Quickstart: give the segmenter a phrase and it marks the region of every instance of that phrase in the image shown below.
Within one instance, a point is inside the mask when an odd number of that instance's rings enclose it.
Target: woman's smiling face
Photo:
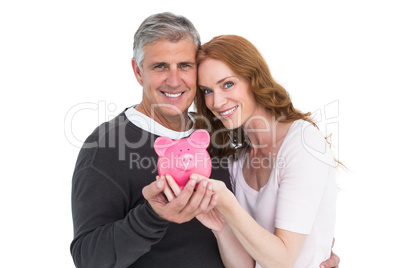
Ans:
[[[198,70],[198,82],[200,90],[203,92],[207,108],[216,116],[220,119],[226,128],[230,129],[234,129],[241,126],[250,119],[258,105],[247,80],[237,74],[221,61],[209,58],[208,58],[200,63]]]

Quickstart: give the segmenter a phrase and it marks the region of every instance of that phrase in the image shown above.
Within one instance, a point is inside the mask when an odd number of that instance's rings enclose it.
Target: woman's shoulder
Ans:
[[[289,129],[287,136],[288,140],[299,143],[313,145],[313,146],[325,144],[326,142],[325,138],[321,130],[314,124],[305,120],[300,119],[293,122]]]
[[[297,157],[299,160],[304,159],[306,160],[312,157],[323,162],[333,162],[333,154],[331,150],[330,145],[324,135],[322,131],[315,125],[310,122],[303,120],[295,120],[289,130],[286,138],[284,144],[283,152],[282,153],[288,157],[293,156]]]

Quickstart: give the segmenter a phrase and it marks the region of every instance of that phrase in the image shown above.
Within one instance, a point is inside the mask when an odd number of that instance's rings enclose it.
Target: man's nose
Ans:
[[[166,84],[169,86],[173,88],[176,88],[180,86],[181,82],[180,74],[178,70],[174,69],[173,69],[169,71],[168,76],[166,80]]]

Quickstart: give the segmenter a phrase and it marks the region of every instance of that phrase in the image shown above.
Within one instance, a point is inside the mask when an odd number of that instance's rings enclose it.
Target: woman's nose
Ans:
[[[222,108],[227,101],[226,96],[221,92],[217,90],[213,92],[214,102],[214,107],[215,109],[219,109]]]

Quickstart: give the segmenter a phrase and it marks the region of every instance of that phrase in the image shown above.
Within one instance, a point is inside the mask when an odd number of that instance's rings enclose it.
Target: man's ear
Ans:
[[[132,66],[134,74],[136,78],[140,85],[143,85],[142,74],[140,69],[135,59],[136,58],[132,58]]]

